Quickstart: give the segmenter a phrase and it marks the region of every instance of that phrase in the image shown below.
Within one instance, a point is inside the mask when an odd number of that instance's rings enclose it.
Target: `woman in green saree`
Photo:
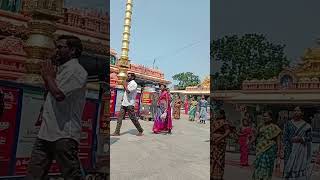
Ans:
[[[278,155],[280,154],[278,150],[280,149],[280,136],[281,130],[278,126],[273,123],[272,122],[272,116],[271,112],[267,112],[263,114],[264,124],[261,128],[259,128],[257,137],[256,154],[256,158],[254,162],[254,167],[253,180],[271,180],[272,178],[274,166],[275,161]]]
[[[195,119],[195,117],[196,115],[198,102],[196,101],[194,97],[192,97],[191,100],[190,104],[189,108],[190,106],[189,115],[189,119],[190,121],[194,121]]]

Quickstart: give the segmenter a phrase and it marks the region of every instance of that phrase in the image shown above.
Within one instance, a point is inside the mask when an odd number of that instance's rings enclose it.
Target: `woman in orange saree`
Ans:
[[[177,97],[174,101],[173,115],[174,119],[180,119],[180,114],[181,110],[182,102],[179,95],[177,95]]]

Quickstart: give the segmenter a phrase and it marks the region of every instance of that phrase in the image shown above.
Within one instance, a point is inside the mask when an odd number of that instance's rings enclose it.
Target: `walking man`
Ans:
[[[138,136],[142,136],[143,134],[143,130],[139,122],[138,123],[138,119],[135,115],[134,109],[136,94],[137,96],[137,84],[135,81],[136,76],[135,75],[134,73],[128,73],[128,76],[126,81],[124,84],[124,88],[125,92],[124,93],[121,107],[120,114],[117,121],[117,125],[115,131],[111,136],[120,136],[120,131],[122,123],[122,121],[125,117],[126,112],[128,112],[129,116],[129,117],[139,132],[137,135]]]
[[[56,50],[55,59],[58,64],[57,72],[55,72],[51,61],[46,62],[42,67],[42,76],[48,93],[43,108],[41,127],[36,141],[33,148],[27,172],[27,179],[34,180],[43,180],[48,179],[48,172],[54,158],[57,162],[65,180],[81,180],[81,167],[78,155],[81,131],[81,121],[86,95],[86,84],[88,75],[85,69],[79,64],[78,59],[81,55],[83,49],[82,44],[80,39],[74,36],[63,35],[58,38],[56,45]]]

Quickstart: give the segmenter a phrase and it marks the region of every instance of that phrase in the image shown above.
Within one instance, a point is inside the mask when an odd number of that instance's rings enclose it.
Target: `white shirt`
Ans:
[[[71,138],[75,140],[79,143],[80,139],[82,125],[81,125],[83,109],[85,104],[86,96],[86,85],[88,74],[84,68],[80,65],[77,59],[72,59],[59,67],[56,78],[56,82],[59,89],[63,92],[65,96],[65,100],[58,102],[49,91],[44,105],[43,114],[43,119],[38,136],[41,139],[49,141],[54,141],[58,140],[62,138]]]
[[[131,93],[127,93],[125,90],[122,102],[122,106],[134,106],[135,104],[135,100],[137,93],[137,83],[133,80],[132,80],[128,83],[127,88],[130,92]]]

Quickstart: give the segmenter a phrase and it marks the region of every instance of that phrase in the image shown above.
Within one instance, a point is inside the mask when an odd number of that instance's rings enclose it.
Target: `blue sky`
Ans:
[[[156,58],[155,66],[164,72],[166,79],[172,81],[172,75],[182,72],[192,72],[197,75],[202,79],[209,74],[210,70],[209,52],[210,48],[210,11],[209,0],[133,0],[133,10],[129,57],[132,61],[132,63],[145,65],[149,67],[153,67],[153,60]],[[121,44],[126,0],[110,0],[111,34],[111,47],[121,54]]]

